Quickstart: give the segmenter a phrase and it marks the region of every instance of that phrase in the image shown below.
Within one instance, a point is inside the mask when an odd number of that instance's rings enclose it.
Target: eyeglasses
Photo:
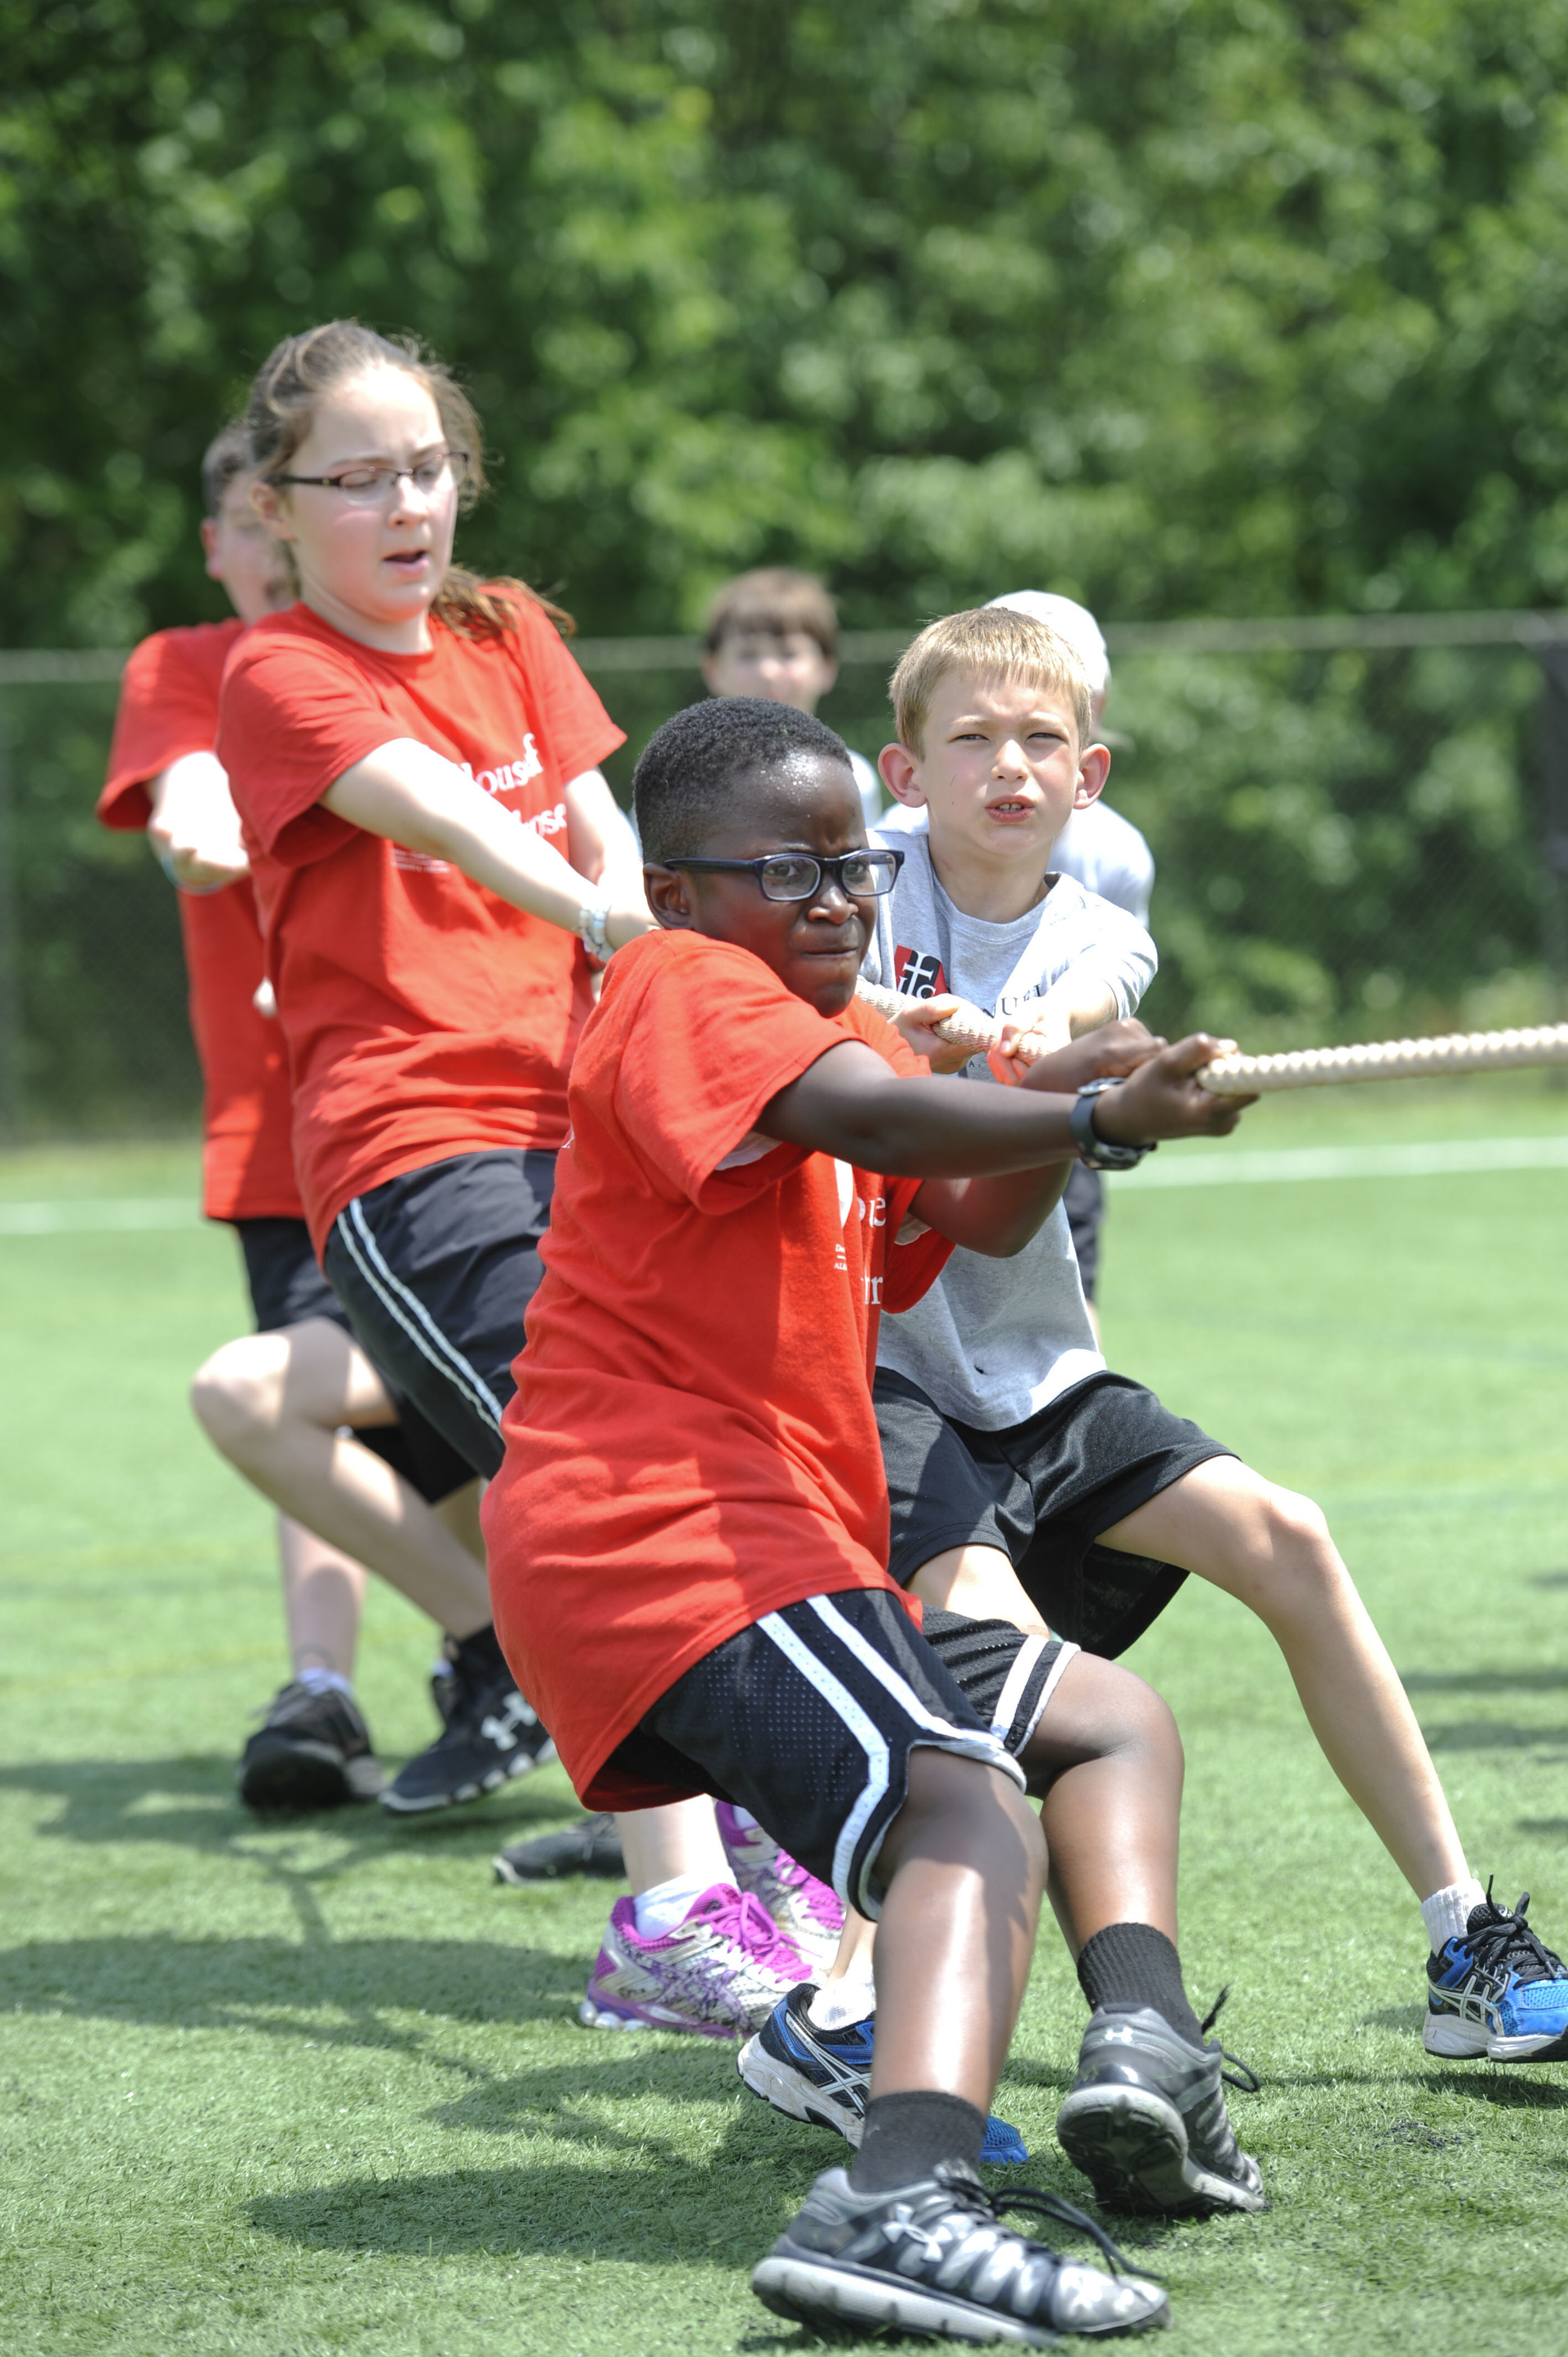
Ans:
[[[275,483],[327,488],[357,504],[371,505],[383,501],[389,490],[406,479],[421,495],[434,494],[451,479],[455,470],[467,466],[469,454],[460,449],[446,448],[425,455],[410,467],[397,467],[382,461],[346,468],[334,474],[313,477],[287,473],[269,479]]]
[[[857,850],[830,858],[797,854],[778,854],[749,859],[695,857],[670,859],[662,864],[676,869],[754,873],[764,897],[778,902],[809,901],[829,879],[848,898],[883,897],[891,892],[906,856],[901,850]]]

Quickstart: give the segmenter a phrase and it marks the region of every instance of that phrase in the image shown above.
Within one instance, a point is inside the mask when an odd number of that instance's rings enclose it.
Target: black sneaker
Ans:
[[[1238,2147],[1226,2110],[1221,2078],[1257,2092],[1258,2082],[1242,2065],[1228,2072],[1229,2057],[1216,2040],[1197,2048],[1187,2042],[1155,2009],[1096,2010],[1082,2040],[1076,2082],[1057,2116],[1056,2134],[1069,2160],[1090,2179],[1101,2207],[1176,2216],[1203,2216],[1222,2210],[1257,2212],[1268,2206],[1258,2165]]]
[[[624,1858],[613,1815],[596,1814],[584,1817],[562,1831],[508,1846],[492,1861],[497,1880],[514,1886],[566,1876],[587,1875],[619,1879],[625,1876]]]
[[[925,2337],[1049,2345],[1062,2331],[1098,2335],[1138,2331],[1170,2322],[1165,2292],[1144,2277],[1121,2274],[1121,2255],[1098,2225],[1057,2196],[1025,2189],[991,2196],[963,2163],[943,2163],[928,2178],[878,2195],[857,2193],[842,2168],[820,2175],[800,2212],[751,2276],[754,2292],[773,2313],[818,2328],[850,2327],[864,2334],[887,2330]],[[1058,2220],[1091,2236],[1116,2273],[1066,2259],[1034,2238],[1014,2233],[999,2222],[1007,2209],[1024,2209]]]
[[[335,1689],[314,1691],[294,1682],[281,1689],[268,1707],[262,1726],[247,1741],[236,1774],[241,1801],[256,1811],[311,1811],[374,1800],[382,1789],[383,1772],[373,1754],[368,1728],[352,1698]]]
[[[444,1732],[428,1748],[409,1760],[380,1795],[381,1806],[392,1813],[421,1813],[474,1801],[555,1757],[554,1747],[532,1706],[518,1689],[490,1628],[456,1647]]]

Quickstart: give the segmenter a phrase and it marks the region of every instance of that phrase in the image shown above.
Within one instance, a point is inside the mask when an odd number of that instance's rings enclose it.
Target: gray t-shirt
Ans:
[[[1065,1211],[1059,1204],[1021,1254],[1001,1261],[957,1249],[942,1275],[913,1309],[881,1319],[878,1361],[917,1383],[946,1415],[982,1429],[1001,1430],[1023,1422],[1060,1394],[1104,1367],[1090,1323]],[[868,981],[919,997],[950,991],[991,1014],[1012,1014],[1045,993],[1071,968],[1087,970],[1111,986],[1122,1015],[1133,1012],[1157,967],[1154,943],[1136,920],[1058,874],[1041,904],[1008,924],[966,917],[949,899],[933,872],[927,834],[889,830],[886,843],[907,853],[895,892],[877,902],[877,930],[862,968]],[[966,1075],[998,1086],[981,1055],[965,1067]]]

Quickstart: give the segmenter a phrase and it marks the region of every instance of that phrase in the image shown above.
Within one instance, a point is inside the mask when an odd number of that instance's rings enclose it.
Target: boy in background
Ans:
[[[891,1571],[928,1604],[1054,1631],[1112,1659],[1151,1623],[1192,1571],[1255,1609],[1281,1646],[1319,1746],[1416,1894],[1429,1945],[1424,2046],[1450,2059],[1550,2060],[1568,2055],[1568,1971],[1518,1915],[1494,1905],[1470,1869],[1410,1703],[1317,1507],[1268,1482],[1134,1382],[1107,1371],[1090,1330],[1076,1265],[1058,1210],[1005,1271],[960,1249],[918,1305],[883,1320],[875,1394],[892,1507]],[[934,622],[911,643],[891,682],[898,739],[881,755],[883,778],[900,804],[928,813],[927,830],[873,834],[907,853],[894,893],[880,904],[865,978],[912,996],[905,1038],[949,1060],[918,994],[950,992],[1047,1042],[1126,1010],[1115,962],[1130,919],[1053,868],[1053,845],[1070,815],[1092,806],[1109,773],[1110,752],[1092,742],[1089,683],[1067,642],[1026,616],[991,607]],[[1079,1963],[1091,2017],[1079,2077],[1101,2068],[1108,2029],[1090,1943]],[[1115,1168],[1116,1154],[1084,1139],[1084,1159]],[[984,1057],[965,1068],[984,1080]]]
[[[779,703],[811,716],[837,680],[839,631],[836,606],[822,582],[814,576],[785,567],[760,568],[732,578],[714,594],[704,621],[702,671],[710,693],[716,696],[741,696]],[[862,755],[848,752],[866,826],[876,824],[885,802],[876,770]]]

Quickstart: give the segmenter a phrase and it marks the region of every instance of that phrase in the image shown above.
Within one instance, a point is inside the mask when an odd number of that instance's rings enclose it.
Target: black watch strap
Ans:
[[[1094,1130],[1092,1120],[1094,1101],[1103,1091],[1119,1084],[1109,1077],[1088,1083],[1077,1095],[1069,1118],[1069,1128],[1081,1160],[1091,1168],[1112,1171],[1134,1168],[1147,1153],[1156,1150],[1156,1141],[1143,1145],[1121,1145],[1102,1140]]]

